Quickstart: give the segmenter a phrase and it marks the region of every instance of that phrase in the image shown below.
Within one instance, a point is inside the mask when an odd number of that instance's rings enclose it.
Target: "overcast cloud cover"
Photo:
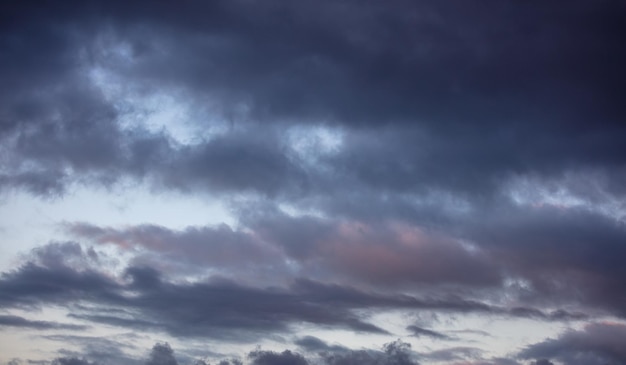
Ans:
[[[370,365],[583,365],[626,364],[626,92],[626,2],[619,0],[575,1],[361,0],[7,1],[0,3],[0,301],[0,364],[16,364]]]

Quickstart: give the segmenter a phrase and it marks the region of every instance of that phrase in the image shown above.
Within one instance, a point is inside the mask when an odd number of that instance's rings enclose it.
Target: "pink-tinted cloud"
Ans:
[[[143,225],[121,228],[100,227],[88,224],[77,223],[69,225],[69,231],[79,237],[92,240],[100,244],[110,244],[115,245],[125,250],[132,250],[160,255],[175,260],[183,260],[188,263],[221,267],[234,267],[247,264],[269,264],[277,260],[280,256],[279,252],[272,247],[265,244],[249,233],[239,230],[234,230],[224,224],[214,227],[191,227],[178,231],[155,225]]]

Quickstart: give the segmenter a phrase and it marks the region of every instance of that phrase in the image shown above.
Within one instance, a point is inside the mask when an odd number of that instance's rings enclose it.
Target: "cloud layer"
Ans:
[[[41,227],[28,220],[14,230],[37,233],[35,242],[21,242],[0,226],[0,249],[24,245],[23,256],[0,268],[0,330],[42,334],[53,343],[86,329],[162,335],[196,342],[209,338],[223,346],[259,343],[261,337],[281,348],[253,351],[246,361],[257,365],[325,363],[329,365],[438,363],[443,364],[589,364],[624,361],[619,339],[625,319],[626,166],[624,110],[626,52],[621,37],[626,6],[620,1],[572,1],[567,4],[504,2],[486,5],[461,1],[265,1],[231,0],[170,2],[166,1],[10,1],[0,5],[0,191],[4,199],[38,199],[58,208]],[[78,191],[125,196],[147,191],[154,197],[172,194],[208,203],[220,202],[232,216],[222,222],[173,227],[166,221],[112,225],[96,219],[67,219],[62,202],[75,198]],[[473,318],[530,323],[537,328],[520,343],[489,347],[470,324]],[[329,334],[390,342],[399,337],[421,346],[405,357],[407,348],[353,349]],[[63,354],[55,364],[107,363],[92,350]],[[154,346],[149,364],[175,364],[170,346]],[[190,345],[182,349],[187,362],[195,351]],[[108,351],[114,359],[140,358]],[[290,342],[308,354],[283,349]],[[552,338],[536,335],[550,325]],[[198,222],[196,211],[179,213]]]

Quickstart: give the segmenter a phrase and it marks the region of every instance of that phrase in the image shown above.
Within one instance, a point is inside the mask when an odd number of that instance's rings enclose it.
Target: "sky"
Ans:
[[[0,365],[613,365],[626,364],[626,48],[626,2],[619,0],[570,1],[384,0],[133,0],[9,0],[0,2]]]

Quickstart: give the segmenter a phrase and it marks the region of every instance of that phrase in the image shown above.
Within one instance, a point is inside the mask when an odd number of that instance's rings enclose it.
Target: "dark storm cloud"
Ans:
[[[610,364],[623,364],[626,360],[626,325],[619,323],[590,323],[580,330],[570,330],[565,332],[558,337],[549,339],[529,346],[518,354],[524,359],[541,358],[558,360],[566,364],[577,365],[587,364],[591,365]]]
[[[0,315],[0,327],[30,328],[40,330],[60,329],[69,330],[84,330],[88,328],[87,326],[61,323],[46,321],[34,320],[30,320],[19,316],[11,315]]]
[[[535,116],[574,107],[590,112],[598,110],[612,118],[621,109],[615,97],[620,83],[608,81],[613,77],[624,77],[619,66],[625,55],[614,32],[622,27],[618,16],[624,7],[614,2],[603,2],[592,5],[580,1],[567,8],[549,4],[522,4],[507,2],[486,8],[475,8],[459,2],[445,5],[430,1],[413,2],[397,1],[384,5],[374,2],[310,2],[288,3],[277,1],[258,3],[236,2],[195,3],[170,14],[168,4],[144,8],[140,2],[134,8],[103,4],[100,10],[116,14],[119,21],[136,21],[158,29],[167,26],[188,35],[214,35],[219,42],[208,42],[202,48],[199,38],[187,37],[176,45],[182,57],[168,57],[166,62],[153,62],[150,77],[160,72],[175,81],[189,83],[201,90],[209,90],[237,100],[246,100],[257,114],[267,113],[273,116],[331,115],[338,119],[364,123],[405,119],[438,119],[454,123],[460,113],[475,121],[489,116],[486,122],[493,124],[512,115]],[[601,92],[602,98],[586,100],[593,90]],[[196,62],[194,56],[209,56],[210,62]]]
[[[581,166],[611,169],[625,164],[619,152],[626,132],[620,122],[625,111],[617,95],[623,93],[625,53],[618,37],[624,6],[618,2],[576,2],[566,8],[552,4],[522,4],[508,1],[488,7],[471,7],[459,1],[448,5],[433,1],[355,2],[232,2],[189,3],[174,10],[165,2],[138,2],[130,5],[113,2],[90,2],[4,5],[6,15],[2,28],[6,82],[3,125],[19,137],[11,150],[18,162],[3,179],[11,186],[23,182],[34,191],[58,190],[67,181],[89,178],[108,183],[126,175],[142,179],[147,171],[166,187],[185,190],[208,189],[246,190],[279,196],[295,188],[299,192],[320,189],[327,177],[300,168],[275,142],[275,136],[257,135],[258,129],[248,130],[250,120],[286,126],[320,120],[347,128],[345,149],[338,155],[323,162],[352,186],[397,191],[427,191],[429,187],[488,194],[500,179],[512,173],[535,172],[552,175]],[[105,99],[83,76],[91,65],[107,68],[128,82],[154,89],[183,88],[195,99],[218,105],[217,114],[245,120],[243,131],[227,135],[195,148],[174,149],[165,136],[123,131],[114,122],[124,110]],[[108,53],[102,38],[110,37],[108,46],[125,45],[129,54]],[[40,184],[26,177],[36,173],[43,173]]]

